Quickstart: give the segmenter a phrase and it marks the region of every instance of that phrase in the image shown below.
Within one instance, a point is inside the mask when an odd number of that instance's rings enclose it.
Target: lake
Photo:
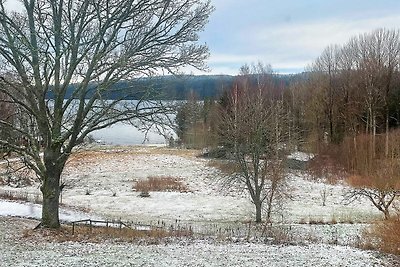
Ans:
[[[121,122],[120,122],[106,128],[95,131],[89,134],[89,136],[93,137],[97,142],[101,143],[117,145],[127,145],[150,144],[166,144],[166,141],[164,137],[156,132],[156,130],[148,133],[146,138],[145,133],[139,130],[135,127],[133,125]],[[76,110],[79,104],[78,100],[72,101],[68,108],[68,113],[74,113],[74,110]],[[125,106],[131,103],[134,105],[139,101],[137,100],[123,100],[117,105]],[[171,102],[175,103],[179,103],[181,101],[162,101],[164,105]],[[176,139],[176,135],[173,133],[168,134]],[[174,120],[174,115],[169,115],[171,120]],[[148,101],[143,103],[142,105],[149,105]],[[51,101],[50,103],[50,109],[51,107]]]
[[[109,127],[95,131],[90,134],[95,140],[102,143],[118,145],[126,145],[149,144],[166,144],[165,138],[155,132],[149,132],[147,136],[147,140],[145,140],[145,134],[141,131],[140,131],[135,127],[131,125],[122,123],[117,123]]]

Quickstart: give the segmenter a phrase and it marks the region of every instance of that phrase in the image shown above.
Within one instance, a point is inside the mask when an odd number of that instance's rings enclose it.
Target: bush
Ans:
[[[146,192],[155,191],[171,191],[184,192],[188,192],[190,191],[186,185],[179,179],[174,177],[166,176],[152,176],[147,178],[147,180],[137,181],[133,187],[136,191]]]
[[[344,169],[344,167],[340,160],[343,156],[340,150],[338,145],[332,144],[325,144],[320,146],[318,154],[307,163],[307,170],[311,177],[316,180],[321,179],[330,184],[337,184],[341,180],[347,175]]]
[[[397,255],[400,255],[400,217],[395,219],[387,220],[379,222],[373,225],[371,231],[367,233],[367,237],[368,245],[373,248],[380,250],[380,251]]]
[[[211,167],[215,168],[222,172],[224,174],[228,175],[232,175],[238,172],[240,172],[240,168],[238,164],[237,163],[233,161],[223,160],[211,160],[208,162],[208,166]]]

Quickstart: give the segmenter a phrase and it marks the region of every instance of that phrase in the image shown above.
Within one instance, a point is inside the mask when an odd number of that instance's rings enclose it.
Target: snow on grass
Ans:
[[[366,201],[356,202],[345,206],[343,202],[343,194],[348,188],[343,184],[332,185],[308,179],[302,172],[289,172],[288,183],[292,198],[284,202],[281,209],[276,209],[274,219],[279,231],[284,231],[294,240],[303,240],[295,244],[309,244],[305,246],[274,246],[257,243],[217,243],[202,241],[149,246],[140,246],[132,244],[115,244],[107,242],[103,244],[56,243],[25,241],[21,242],[13,234],[9,234],[10,228],[1,224],[5,217],[0,217],[0,236],[1,266],[43,266],[56,261],[56,266],[316,266],[395,266],[387,263],[387,258],[377,254],[347,247],[333,246],[328,244],[356,244],[363,230],[371,220],[381,217],[380,213]],[[208,224],[239,225],[246,221],[253,219],[253,207],[247,195],[237,189],[229,192],[222,191],[218,181],[224,178],[220,172],[207,164],[208,160],[195,157],[195,153],[191,151],[145,146],[131,148],[111,148],[86,151],[74,155],[64,171],[62,178],[66,185],[63,191],[63,203],[69,206],[91,210],[90,214],[77,212],[72,209],[62,208],[61,219],[69,221],[97,217],[138,222],[148,222],[160,220],[173,221],[177,220],[191,224]],[[168,176],[178,178],[190,189],[191,193],[165,192],[150,192],[150,198],[140,198],[133,188],[134,182],[145,179],[150,176]],[[0,215],[13,215],[36,218],[40,217],[40,205],[0,201]],[[21,188],[0,187],[0,189],[34,196],[40,193],[37,184],[29,187]],[[318,220],[327,223],[337,221],[341,224],[323,225],[300,224]],[[326,193],[326,206],[322,205],[322,192]],[[296,155],[297,159],[306,157]]]
[[[252,219],[254,208],[247,195],[234,190],[228,194],[222,191],[217,181],[222,179],[221,173],[216,169],[207,165],[208,160],[195,157],[193,151],[177,150],[165,148],[145,146],[139,146],[132,148],[108,148],[101,150],[85,151],[75,154],[69,162],[61,178],[66,185],[63,191],[63,203],[72,206],[88,209],[106,218],[144,221],[165,220],[202,221],[243,221]],[[306,174],[291,172],[288,176],[288,182],[292,199],[285,202],[282,209],[277,209],[274,218],[275,222],[294,223],[302,223],[311,221],[332,222],[368,222],[382,215],[367,201],[356,202],[349,205],[343,205],[343,194],[347,187],[341,184],[331,185],[306,179]],[[162,192],[150,192],[150,198],[138,198],[139,192],[135,192],[132,187],[136,181],[145,179],[150,176],[167,176],[179,178],[189,189],[192,193]],[[23,191],[31,195],[39,193],[38,184],[23,189],[3,187],[5,189],[16,192]],[[322,206],[322,194],[325,190],[326,196],[326,206]]]
[[[311,266],[315,267],[330,266],[339,266],[343,267],[350,266],[398,266],[398,259],[388,257],[379,253],[339,246],[316,244],[302,246],[294,245],[272,245],[238,242],[240,243],[229,243],[206,240],[195,241],[185,240],[156,245],[140,245],[132,243],[116,243],[108,241],[102,243],[52,242],[23,237],[22,234],[24,229],[33,227],[37,222],[28,220],[5,218],[0,217],[0,247],[1,255],[0,266],[28,266],[32,267],[43,266],[66,266],[70,267],[91,266],[187,266],[260,266],[282,267],[287,266]]]
[[[369,201],[362,199],[349,204],[345,202],[344,195],[346,190],[350,190],[348,186],[339,183],[334,185],[307,179],[307,176],[300,172],[293,172],[288,175],[288,183],[291,190],[292,199],[286,202],[284,215],[284,220],[290,222],[323,222],[327,223],[336,221],[337,222],[351,223],[360,222],[365,223],[377,219],[382,218],[382,215]],[[323,206],[323,193],[326,197],[325,206]]]
[[[153,154],[141,153],[137,154],[127,153],[120,153],[117,155],[109,154],[116,159],[104,158],[98,158],[89,163],[84,160],[68,166],[63,179],[67,186],[63,195],[63,201],[69,205],[87,208],[108,217],[118,218],[122,217],[128,220],[173,220],[177,219],[201,221],[206,220],[237,220],[251,217],[252,207],[247,198],[227,196],[223,196],[215,182],[218,177],[218,172],[213,168],[208,167],[205,160],[183,156],[164,154]],[[150,198],[138,198],[139,192],[135,192],[132,187],[136,181],[145,179],[150,176],[167,176],[179,178],[193,193],[161,192],[150,192]]]
[[[222,173],[215,168],[208,165],[209,160],[196,157],[193,151],[146,146],[138,146],[129,148],[121,147],[114,148],[110,147],[80,152],[72,156],[61,178],[66,185],[63,191],[63,203],[71,207],[83,208],[103,218],[146,223],[160,221],[173,222],[177,220],[190,224],[218,223],[229,226],[229,223],[235,226],[242,222],[254,219],[254,207],[246,194],[237,189],[227,192],[222,190],[218,181],[224,178]],[[343,204],[343,194],[347,189],[346,185],[340,184],[332,185],[308,179],[306,174],[290,171],[288,175],[288,183],[291,199],[284,201],[281,207],[275,208],[274,222],[292,226],[293,234],[323,242],[331,243],[333,239],[338,239],[340,244],[353,244],[368,222],[382,216],[369,202],[364,200],[347,205]],[[150,176],[163,176],[176,177],[190,189],[191,193],[165,192],[150,192],[150,197],[146,198],[139,197],[140,192],[136,192],[133,188],[134,183]],[[38,184],[24,188],[1,187],[10,191],[39,194]],[[328,223],[340,222],[345,224],[331,226],[309,226],[300,224],[309,222]],[[322,192],[326,192],[326,206],[322,205]]]
[[[42,210],[41,205],[37,204],[29,203],[20,203],[8,201],[0,200],[0,216],[12,216],[30,218],[36,219],[40,219]],[[60,220],[65,222],[69,222],[91,218],[94,219],[100,219],[92,214],[90,214],[65,208],[60,208]]]
[[[325,245],[295,246],[270,246],[259,244],[244,243],[232,244],[217,244],[202,242],[198,242],[183,244],[176,244],[141,246],[130,244],[94,244],[88,243],[84,244],[67,242],[65,243],[25,244],[19,244],[13,247],[13,250],[4,250],[0,266],[21,266],[45,266],[50,264],[54,266],[144,266],[249,266],[311,266],[315,267],[324,266],[392,266],[391,263],[381,258],[378,254],[345,247]]]
[[[299,151],[296,151],[287,156],[288,159],[292,159],[300,161],[308,161],[314,158],[315,155],[311,153],[307,153]]]

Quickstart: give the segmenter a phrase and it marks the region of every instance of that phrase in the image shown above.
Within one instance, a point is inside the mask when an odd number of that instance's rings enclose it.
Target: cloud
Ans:
[[[238,74],[240,67],[247,63],[248,64],[260,62],[267,64],[271,64],[274,71],[280,73],[294,73],[303,71],[304,67],[311,62],[311,60],[307,61],[299,60],[299,61],[288,59],[283,60],[283,59],[276,55],[260,54],[247,55],[227,54],[211,54],[210,58],[208,63],[211,69],[211,74],[225,74],[234,75]]]
[[[22,10],[23,10],[23,6],[22,2],[14,0],[15,1],[6,1],[4,4],[6,10],[11,11],[18,11],[18,12]]]
[[[253,38],[256,44],[267,44],[264,46],[259,46],[258,49],[265,48],[271,48],[295,52],[298,54],[301,52],[309,54],[321,53],[324,48],[331,44],[344,44],[352,37],[366,32],[370,32],[378,28],[394,28],[400,24],[400,15],[381,18],[373,18],[354,20],[340,20],[334,19],[294,25],[289,25],[273,28],[259,29]]]
[[[249,55],[243,54],[245,55],[231,54],[211,54],[210,58],[208,62],[211,64],[225,64],[238,63],[242,63],[242,64],[250,62],[257,61],[259,57],[259,55]]]
[[[244,64],[261,61],[262,62],[271,64],[275,70],[292,70],[297,72],[301,71],[316,59],[328,45],[335,44],[345,44],[351,37],[368,32],[370,32],[378,28],[387,28],[391,29],[400,25],[400,15],[394,15],[383,17],[359,17],[356,19],[343,19],[333,18],[314,21],[305,21],[296,24],[290,23],[278,25],[254,26],[244,31],[238,32],[233,36],[229,37],[230,42],[226,45],[224,50],[218,47],[214,48],[211,45],[211,56],[209,62],[210,66],[221,70],[225,68],[231,70],[235,69],[237,74],[239,68]]]

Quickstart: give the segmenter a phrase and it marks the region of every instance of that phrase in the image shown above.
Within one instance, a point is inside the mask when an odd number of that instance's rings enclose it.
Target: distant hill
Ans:
[[[146,95],[149,98],[155,99],[176,100],[181,100],[186,99],[190,92],[195,92],[199,99],[203,99],[216,97],[225,90],[233,86],[236,76],[224,75],[212,75],[188,76],[160,76],[149,78],[144,78],[132,80],[121,81],[117,83],[109,90],[102,93],[103,98],[108,99],[117,99],[122,97],[125,99],[139,99]],[[304,79],[308,76],[304,74],[296,74],[294,75],[274,75],[275,82],[283,86],[287,86],[294,80]],[[79,85],[75,84],[69,86],[66,98],[70,98]],[[94,82],[91,86],[92,90],[87,93],[86,98],[90,98],[99,88]],[[54,98],[51,89],[47,96],[49,99]]]

